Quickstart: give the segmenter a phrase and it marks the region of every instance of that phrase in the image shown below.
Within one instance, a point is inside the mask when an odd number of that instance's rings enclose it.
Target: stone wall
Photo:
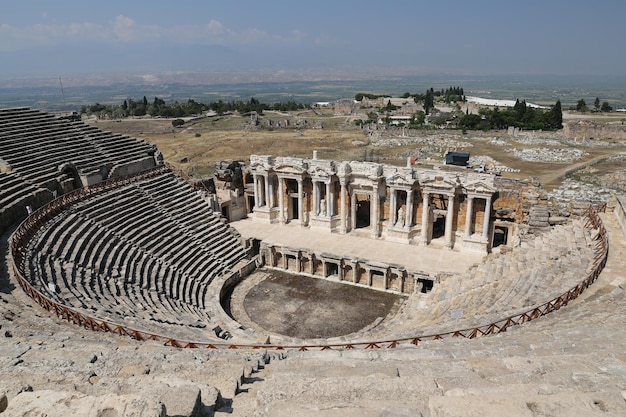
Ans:
[[[261,242],[260,255],[264,267],[284,270],[296,274],[337,281],[342,283],[368,287],[372,289],[394,293],[409,294],[416,292],[426,292],[432,288],[435,278],[424,272],[418,271],[408,271],[404,266],[366,260],[358,258],[338,256],[326,253],[318,253],[307,249],[276,246],[266,242]]]
[[[626,139],[626,125],[622,124],[617,126],[609,126],[604,124],[600,124],[591,120],[578,120],[571,122],[567,122],[563,124],[563,135],[566,137],[577,140],[596,139]]]

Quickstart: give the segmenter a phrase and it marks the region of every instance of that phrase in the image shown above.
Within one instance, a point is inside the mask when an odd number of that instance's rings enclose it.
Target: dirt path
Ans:
[[[543,187],[550,190],[559,186],[565,176],[569,174],[585,168],[586,167],[596,164],[610,157],[617,155],[622,155],[626,153],[609,153],[597,156],[589,160],[566,166],[541,176],[541,182]]]

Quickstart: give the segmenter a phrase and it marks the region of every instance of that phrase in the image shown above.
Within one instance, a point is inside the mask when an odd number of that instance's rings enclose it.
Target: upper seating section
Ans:
[[[153,145],[129,137],[101,131],[80,122],[74,122],[57,118],[52,114],[27,108],[12,108],[0,110],[0,157],[3,166],[2,170],[17,173],[23,180],[39,186],[54,189],[59,176],[68,175],[67,166],[73,167],[77,176],[81,183],[74,186],[89,185],[107,178],[123,176],[155,166],[154,156],[156,149]]]
[[[27,215],[26,207],[31,206],[34,210],[59,195],[82,186],[92,185],[105,179],[123,177],[154,167],[156,163],[155,156],[156,146],[125,136],[102,131],[83,123],[58,118],[53,115],[42,111],[25,108],[0,109],[0,233]]]

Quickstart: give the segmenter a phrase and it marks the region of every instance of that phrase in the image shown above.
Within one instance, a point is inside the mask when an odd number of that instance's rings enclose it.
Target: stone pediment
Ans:
[[[458,187],[459,183],[457,176],[447,173],[440,172],[442,173],[431,174],[419,180],[420,185],[424,188],[436,190],[442,190],[453,191]]]
[[[398,170],[390,175],[386,176],[387,185],[408,186],[412,186],[415,183],[414,172],[409,169],[405,169],[401,170]]]
[[[288,157],[276,157],[274,165],[274,171],[279,173],[300,174],[305,173],[308,169],[308,165],[306,161],[300,158]]]
[[[308,161],[308,173],[313,177],[322,177],[326,178],[331,176],[336,173],[336,169],[334,161],[326,160],[320,160],[314,159]]]
[[[370,162],[350,161],[350,167],[352,171],[352,176],[362,176],[370,178],[378,178],[383,174],[383,170],[381,165],[377,163]]]
[[[496,189],[491,185],[487,183],[480,181],[470,183],[466,184],[463,187],[467,193],[486,195],[491,195],[496,192]]]
[[[250,169],[253,171],[269,171],[272,167],[274,161],[272,157],[267,155],[250,155]]]
[[[345,176],[351,173],[352,171],[350,166],[348,162],[341,162],[337,167],[337,174],[342,175],[340,176]]]

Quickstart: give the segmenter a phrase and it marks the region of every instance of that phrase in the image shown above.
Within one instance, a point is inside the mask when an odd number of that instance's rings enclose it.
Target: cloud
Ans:
[[[154,42],[165,42],[171,44],[185,45],[204,44],[216,44],[233,46],[242,45],[265,44],[266,46],[292,44],[305,42],[308,38],[305,32],[295,29],[285,34],[273,33],[254,27],[237,30],[230,29],[220,21],[212,18],[206,24],[193,24],[170,26],[164,26],[143,24],[128,16],[118,15],[106,25],[89,22],[62,24],[41,23],[20,27],[0,22],[0,51],[16,50],[40,46],[57,45],[70,42],[135,43]]]
[[[127,17],[122,15],[118,15],[115,19],[113,26],[113,32],[118,39],[122,41],[126,42],[134,40],[134,31],[135,23],[133,19]]]
[[[224,33],[225,31],[224,25],[220,22],[216,20],[213,19],[212,18],[206,26],[206,31],[210,34],[214,36],[218,36]]]
[[[106,39],[106,31],[103,26],[87,22],[88,23],[75,23],[59,25],[41,24],[37,24],[25,27],[19,27],[7,24],[0,24],[0,51],[7,51],[23,49],[40,46],[46,46],[65,43],[75,41],[101,41]]]

